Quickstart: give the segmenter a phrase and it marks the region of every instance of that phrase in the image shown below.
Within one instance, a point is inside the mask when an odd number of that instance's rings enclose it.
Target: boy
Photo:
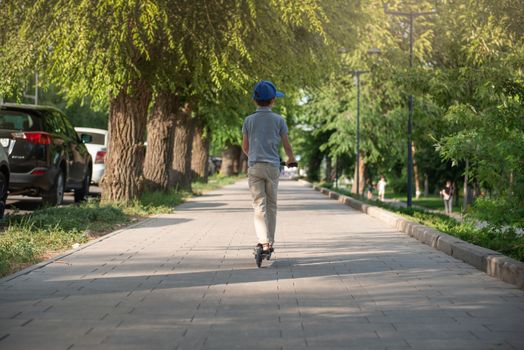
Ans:
[[[248,181],[253,200],[255,230],[258,238],[258,247],[262,247],[264,252],[272,252],[276,225],[277,199],[277,193],[280,170],[279,146],[281,141],[288,159],[288,164],[296,163],[288,137],[288,130],[285,120],[279,115],[271,111],[277,97],[284,97],[283,93],[276,90],[274,84],[269,81],[261,81],[254,87],[253,99],[257,107],[257,111],[246,118],[243,125],[243,142],[242,147],[243,151],[248,157]]]

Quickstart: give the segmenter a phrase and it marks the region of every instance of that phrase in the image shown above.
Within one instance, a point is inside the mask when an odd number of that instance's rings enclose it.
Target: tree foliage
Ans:
[[[438,150],[445,159],[449,159],[456,163],[467,160],[472,164],[469,174],[487,189],[509,197],[513,195],[520,201],[524,198],[523,176],[524,156],[524,109],[523,105],[524,89],[522,54],[524,46],[523,29],[516,24],[522,23],[523,9],[516,6],[516,1],[505,1],[498,3],[483,1],[475,7],[469,7],[474,3],[464,0],[461,4],[449,2],[446,15],[458,10],[466,14],[462,16],[455,16],[446,21],[449,30],[436,45],[450,47],[445,56],[442,51],[434,55],[435,61],[440,63],[441,68],[431,81],[436,101],[446,108],[443,118],[444,123],[449,126],[449,134],[439,139]]]
[[[303,162],[308,164],[313,178],[317,177],[321,159],[326,157],[339,159],[345,173],[351,178],[355,158],[357,94],[352,70],[367,70],[361,77],[361,152],[370,177],[386,174],[392,182],[402,183],[405,176],[407,107],[408,95],[415,97],[413,142],[416,146],[416,160],[420,176],[427,176],[434,190],[447,179],[461,182],[467,160],[470,184],[508,202],[524,199],[524,142],[523,109],[524,87],[524,8],[519,0],[388,0],[389,9],[399,11],[427,11],[436,8],[437,15],[416,18],[414,22],[414,68],[409,67],[408,18],[385,13],[383,0],[356,2],[305,0],[111,0],[94,2],[87,0],[0,0],[0,94],[19,97],[36,69],[46,77],[45,84],[55,84],[72,100],[84,98],[105,107],[117,96],[137,96],[154,104],[156,96],[167,93],[176,96],[182,106],[188,100],[205,125],[205,135],[212,138],[214,151],[240,141],[242,119],[253,110],[250,97],[252,87],[258,79],[271,79],[287,96],[277,104],[278,111],[287,116]],[[136,149],[136,162],[140,161],[143,136],[138,134],[128,147]],[[380,55],[368,55],[368,48],[380,48]],[[132,120],[143,126],[145,115]]]
[[[409,44],[407,18],[387,15],[380,0],[360,4],[359,14],[357,47],[340,55],[340,61],[348,68],[341,74],[334,74],[326,78],[321,88],[307,91],[307,101],[299,119],[301,123],[313,128],[312,136],[304,134],[300,137],[315,139],[317,135],[328,133],[329,137],[321,146],[329,156],[351,155],[354,160],[356,133],[356,89],[350,73],[355,69],[368,70],[369,74],[362,75],[361,96],[361,149],[371,173],[386,173],[392,180],[405,177],[407,105],[407,95],[414,94],[415,102],[413,141],[417,148],[416,159],[421,174],[427,174],[434,189],[448,179],[461,182],[467,159],[470,184],[496,196],[511,201],[522,200],[524,179],[523,81],[524,43],[524,10],[517,0],[492,1],[456,0],[436,1],[388,1],[389,9],[406,12],[436,9],[438,15],[417,18],[414,23],[414,68],[408,69]],[[380,56],[369,56],[366,51],[373,46],[381,49]],[[308,154],[307,146],[312,144],[305,139],[301,152]],[[346,169],[349,174],[353,171],[351,166]]]
[[[105,193],[112,192],[114,186],[124,186],[106,198],[127,201],[140,192],[142,180],[139,172],[143,154],[145,115],[149,102],[161,93],[171,93],[182,105],[191,100],[191,110],[214,113],[203,120],[217,121],[219,140],[238,138],[239,132],[230,129],[240,122],[238,116],[245,113],[245,102],[231,108],[232,102],[247,97],[254,81],[264,78],[273,80],[292,95],[300,85],[312,84],[330,69],[336,46],[347,41],[346,35],[339,30],[350,22],[353,6],[336,2],[307,1],[201,0],[122,0],[93,2],[88,0],[22,0],[6,2],[4,8],[8,19],[3,22],[0,45],[5,69],[0,79],[7,91],[16,90],[22,77],[35,69],[46,74],[49,83],[54,83],[72,99],[88,96],[97,103],[110,105],[109,129],[112,135],[106,173],[107,187]]]

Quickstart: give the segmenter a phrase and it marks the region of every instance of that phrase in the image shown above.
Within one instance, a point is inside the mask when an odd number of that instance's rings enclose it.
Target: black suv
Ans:
[[[63,202],[64,191],[74,190],[74,197],[76,202],[84,200],[88,193],[92,168],[92,160],[83,142],[90,142],[90,135],[78,136],[67,117],[60,111],[51,107],[11,104],[0,105],[0,143],[8,154],[11,173],[9,184],[9,193],[41,196],[44,202],[51,205],[59,205]]]
[[[4,149],[0,146],[0,220],[4,217],[5,204],[8,193],[8,187],[10,174],[8,158],[7,154]]]

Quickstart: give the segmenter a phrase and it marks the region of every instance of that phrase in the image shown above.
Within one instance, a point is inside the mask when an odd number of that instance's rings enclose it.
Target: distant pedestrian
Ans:
[[[387,182],[386,181],[383,175],[381,177],[377,185],[378,189],[378,193],[379,199],[380,201],[384,201],[385,190]]]
[[[454,187],[451,181],[449,179],[446,183],[445,187],[440,191],[440,194],[443,199],[445,208],[445,213],[449,215],[450,214],[452,213],[452,208],[454,191]]]
[[[367,183],[367,199],[369,200],[373,200],[373,191],[374,187],[372,182],[370,181],[372,180],[368,180]]]

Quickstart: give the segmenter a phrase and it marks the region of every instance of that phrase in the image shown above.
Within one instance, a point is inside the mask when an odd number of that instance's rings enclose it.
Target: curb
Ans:
[[[28,274],[34,271],[45,267],[46,266],[64,258],[89,247],[93,245],[97,244],[116,235],[120,234],[127,230],[145,223],[153,219],[158,215],[155,215],[134,224],[132,224],[116,231],[114,231],[84,244],[77,248],[72,249],[64,252],[52,258],[30,266],[26,268],[16,272],[10,275],[0,278],[0,284],[8,282],[17,278]]]
[[[334,192],[322,187],[314,185],[304,180],[299,180],[300,183],[317,191],[341,203],[364,213],[382,221],[402,232],[432,247],[466,263],[489,275],[507,283],[513,284],[519,288],[524,290],[524,263],[508,257],[498,252],[469,243],[447,234],[415,222],[410,221],[398,215],[381,208],[361,202],[353,198]]]

